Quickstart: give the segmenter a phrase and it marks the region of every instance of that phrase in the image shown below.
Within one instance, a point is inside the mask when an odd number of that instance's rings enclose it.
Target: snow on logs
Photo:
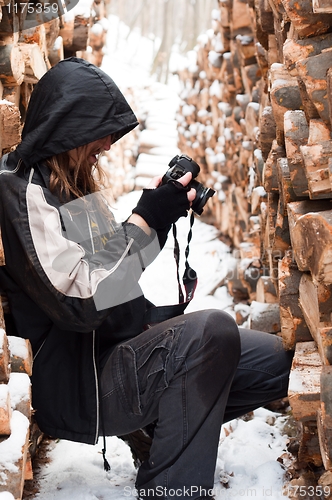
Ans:
[[[195,50],[190,53],[190,63],[177,71],[182,84],[180,109],[178,114],[179,148],[202,166],[200,181],[217,190],[217,195],[209,200],[207,214],[233,246],[237,265],[228,278],[228,288],[236,302],[249,303],[251,310],[247,323],[253,327],[281,335],[286,349],[295,349],[290,398],[294,413],[301,426],[301,457],[316,464],[323,463],[326,469],[332,470],[332,409],[328,399],[332,384],[332,299],[332,135],[332,3],[325,0],[219,0],[217,9],[213,10],[212,29],[198,38]],[[310,435],[316,438],[316,447],[312,446]],[[237,315],[242,325],[243,316]]]
[[[31,386],[30,379],[32,367],[32,355],[29,341],[18,337],[7,336],[4,329],[0,329],[0,492],[10,492],[16,500],[22,498],[24,483],[25,479],[31,479],[31,458],[29,452],[29,440],[32,409],[31,404]]]
[[[65,57],[73,55],[84,58],[97,65],[101,65],[108,23],[105,14],[105,4],[109,0],[101,0],[94,2],[90,0],[84,0],[64,15],[60,16],[56,15],[52,20],[36,26],[34,22],[29,22],[25,9],[18,8],[17,4],[6,1],[0,4],[0,37],[2,41],[0,47],[0,141],[1,153],[4,154],[18,143],[20,131],[33,86],[49,68]],[[9,102],[14,105],[9,116],[9,108],[4,107],[3,102]],[[9,128],[7,120],[8,116],[10,120]],[[7,127],[2,127],[5,122]]]
[[[28,24],[27,14],[14,3],[5,0],[0,5],[0,156],[12,150],[20,141],[22,127],[33,87],[49,68],[65,57],[73,55],[84,58],[100,67],[108,24],[105,15],[105,4],[109,0],[85,0],[79,2],[79,7],[73,9],[66,14],[39,25]],[[29,342],[23,339],[6,335],[1,300],[4,306],[4,297],[1,297],[0,304],[0,496],[17,500],[22,499],[24,480],[32,478],[31,454],[35,451],[42,434],[31,419],[31,392],[30,377],[32,369],[32,356]],[[0,266],[5,263],[0,239]]]

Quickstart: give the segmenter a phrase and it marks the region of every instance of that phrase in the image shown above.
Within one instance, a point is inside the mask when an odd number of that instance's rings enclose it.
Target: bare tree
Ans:
[[[160,46],[155,56],[151,69],[151,73],[157,75],[157,80],[167,84],[169,68],[169,63],[171,52],[171,48],[173,44],[174,40],[173,17],[173,12],[174,0],[164,0],[163,19],[163,32]]]
[[[117,15],[129,28],[127,39],[134,28],[139,28],[143,36],[151,36],[155,41],[160,40],[159,44],[154,57],[151,72],[157,76],[158,81],[167,82],[169,70],[169,65],[172,47],[176,39],[180,48],[184,51],[190,50],[196,45],[199,34],[207,30],[211,25],[211,11],[218,6],[218,0],[156,0],[148,2],[148,0],[112,0],[110,7],[110,13]]]

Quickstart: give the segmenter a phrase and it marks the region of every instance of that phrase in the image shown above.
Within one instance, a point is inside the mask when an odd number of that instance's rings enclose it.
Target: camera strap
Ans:
[[[156,306],[153,305],[146,311],[144,320],[145,328],[149,328],[155,324],[159,323],[176,316],[183,314],[186,308],[194,296],[197,285],[197,274],[190,266],[188,261],[189,251],[189,245],[192,238],[192,229],[194,222],[194,212],[192,211],[190,215],[190,227],[187,238],[187,245],[185,251],[185,268],[182,280],[184,291],[183,291],[179,275],[180,253],[179,244],[177,238],[177,231],[175,223],[172,227],[174,242],[174,249],[173,253],[176,265],[178,288],[179,303],[174,305]]]

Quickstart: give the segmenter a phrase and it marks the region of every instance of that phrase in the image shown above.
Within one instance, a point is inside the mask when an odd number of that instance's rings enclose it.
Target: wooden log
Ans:
[[[246,134],[249,138],[250,140],[255,141],[256,141],[258,132],[259,132],[259,111],[260,107],[259,103],[249,102],[246,108],[245,115],[245,120]]]
[[[275,282],[271,276],[262,276],[257,280],[256,297],[257,302],[266,303],[278,303],[277,290],[276,292]]]
[[[21,138],[21,133],[20,114],[19,110],[15,105],[10,102],[6,100],[0,100],[0,146],[3,153],[14,146],[20,142]]]
[[[316,342],[323,365],[330,365],[332,362],[332,329],[331,316],[332,294],[332,286],[321,283],[314,283],[310,275],[303,273],[299,286],[299,303],[312,337]]]
[[[40,25],[34,26],[29,29],[25,29],[19,33],[19,44],[20,48],[23,44],[37,44],[40,50],[44,57],[47,57],[46,33],[46,27],[45,23]]]
[[[8,340],[7,336],[4,330],[0,328],[0,383],[8,383],[10,374],[10,358]]]
[[[253,330],[257,330],[267,332],[272,334],[280,331],[280,313],[279,304],[275,303],[261,303],[256,301],[252,301],[251,305],[251,309],[249,323],[249,328]]]
[[[307,142],[309,135],[309,128],[304,111],[300,110],[290,110],[285,112],[284,119],[284,124],[285,146],[291,183],[296,196],[308,196],[308,182],[305,174],[303,158],[301,153],[300,146],[305,145]]]
[[[9,347],[10,355],[11,371],[18,373],[24,373],[30,376],[32,375],[33,356],[30,341],[26,339],[9,335],[8,338]]]
[[[235,318],[237,325],[242,325],[248,320],[250,313],[250,306],[246,304],[240,303],[239,303],[234,306]]]
[[[12,371],[8,385],[10,396],[11,407],[13,411],[17,410],[18,411],[27,417],[29,421],[31,421],[32,409],[31,402],[32,398],[31,391],[31,384],[29,376],[25,373],[13,373]]]
[[[261,259],[261,229],[260,220],[259,216],[252,216],[249,218],[248,225],[248,232],[247,241],[255,246],[255,248],[259,248],[259,254]]]
[[[20,25],[24,20],[24,15],[18,15],[15,11],[15,6],[10,5],[10,1],[6,0],[2,3],[5,8],[1,8],[1,16],[0,33],[1,39],[6,41],[6,43],[10,43],[10,39],[15,44],[18,40],[18,33],[20,30]]]
[[[282,259],[278,263],[278,292],[280,308],[280,314],[281,334],[283,341],[284,348],[287,350],[294,349],[297,342],[303,342],[312,340],[308,327],[305,321],[303,313],[299,306],[299,285],[302,274],[298,269],[292,258],[292,252],[288,251]]]
[[[91,19],[91,13],[90,16],[86,16],[80,15],[75,16],[74,25],[74,29],[72,45],[71,47],[64,47],[72,52],[83,51],[87,49],[88,40],[89,34],[89,28],[92,22]]]
[[[290,233],[294,255],[298,268],[302,271],[310,271],[315,281],[322,281],[327,284],[332,283],[332,268],[331,264],[332,254],[331,243],[332,245],[332,217],[331,202],[322,200],[318,201],[307,201],[293,202],[288,204],[288,214],[290,226]]]
[[[8,384],[0,384],[0,436],[9,436],[11,433],[11,428],[10,424],[12,411],[11,407],[10,394]]]
[[[289,72],[293,76],[298,76],[298,71],[296,65],[297,62],[319,54],[325,49],[331,47],[332,43],[332,33],[326,33],[326,34],[314,37],[300,39],[288,38],[283,45],[283,50],[284,62]]]
[[[255,34],[258,41],[267,51],[268,49],[268,34],[274,34],[274,18],[272,10],[270,5],[267,0],[255,0],[255,7],[254,11],[255,17]]]
[[[24,485],[25,468],[27,457],[29,441],[29,421],[24,415],[17,411],[14,411],[12,415],[11,424],[12,431],[10,436],[6,439],[0,442],[0,471],[2,479],[0,486],[0,492],[8,491],[13,494],[15,500],[21,499]]]
[[[263,159],[267,160],[270,151],[273,143],[276,137],[276,125],[274,117],[273,112],[272,106],[268,105],[261,109],[259,120],[259,127],[260,131],[259,138],[259,146],[262,152]]]
[[[227,289],[229,293],[232,297],[236,297],[239,300],[246,300],[249,298],[247,289],[243,285],[238,275],[238,267],[239,259],[235,258],[228,259],[228,270],[227,275],[225,280],[226,282]]]
[[[304,59],[297,61],[296,66],[299,78],[304,82],[309,97],[315,106],[320,117],[327,123],[330,128],[331,124],[327,96],[327,72],[330,67],[332,67],[332,49],[328,48],[323,50],[320,54]]]
[[[321,322],[327,323],[331,323],[332,290],[332,286],[321,283],[314,283],[311,275],[303,272],[299,287],[300,299],[299,299],[301,308],[305,313],[305,315],[308,319],[307,323],[313,335],[318,328]]]
[[[261,74],[261,81],[267,81],[268,75],[269,66],[268,59],[268,54],[264,47],[258,42],[257,41],[255,45],[256,49],[256,56],[257,62],[259,66]]]
[[[323,142],[331,140],[331,132],[330,128],[323,120],[319,119],[311,119],[309,123],[309,128],[308,145],[312,145]]]
[[[275,229],[273,234],[272,245],[272,252],[275,258],[282,258],[287,250],[290,248],[291,243],[290,238],[288,218],[285,214],[284,205],[281,197],[279,197],[278,204]],[[276,268],[273,272],[278,270]],[[271,272],[272,275],[272,269]]]
[[[250,301],[255,300],[256,296],[256,290],[257,282],[262,274],[263,271],[260,260],[256,258],[250,258],[246,257],[248,258],[241,259],[240,263],[238,267],[238,275],[244,287],[247,289]]]
[[[244,88],[245,92],[251,95],[252,95],[254,87],[259,81],[261,77],[260,66],[256,63],[241,67],[241,75]]]
[[[49,52],[53,47],[56,41],[59,36],[60,30],[60,18],[56,18],[44,24],[45,30],[46,54],[50,53]]]
[[[230,4],[229,0],[220,0],[219,4],[220,16],[221,26],[224,27],[228,27],[230,26],[231,14]]]
[[[298,461],[302,463],[314,465],[316,467],[322,467],[322,460],[320,446],[317,431],[317,423],[315,419],[311,421],[299,422],[300,432],[299,439],[300,443],[298,454]]]
[[[305,171],[308,182],[309,195],[311,199],[332,198],[332,185],[330,175],[329,160],[332,154],[332,140],[329,140],[316,144],[300,146],[300,149],[304,163]]]
[[[310,342],[300,342],[296,344],[292,367],[290,374],[288,393],[289,401],[294,418],[301,421],[312,421],[316,419],[316,414],[320,407],[320,379],[322,368],[321,360],[316,346],[314,341]]]
[[[269,35],[268,40],[269,40],[268,45],[268,54],[267,52],[268,58],[268,64],[270,68],[274,63],[280,63],[282,62],[279,57],[279,50],[276,37],[275,35]]]
[[[38,82],[41,77],[45,74],[48,68],[47,68],[44,56],[37,43],[20,43],[19,45],[24,61],[25,65],[24,76],[24,81],[28,83],[34,84]]]
[[[0,78],[4,86],[19,85],[23,82],[24,76],[24,70],[25,66],[23,56],[18,45],[10,44],[6,45],[0,46]]]
[[[59,36],[61,36],[63,40],[63,46],[70,49],[71,48],[73,44],[74,32],[74,24],[75,20],[73,16],[67,16],[63,18],[62,23],[60,27]]]
[[[273,63],[270,68],[271,87],[270,92],[271,103],[276,123],[277,130],[283,133],[284,129],[284,115],[287,110],[297,110],[301,108],[302,102],[297,79],[291,76],[284,64]]]
[[[33,478],[33,469],[31,456],[29,452],[28,451],[26,462],[24,474],[24,481],[32,480]]]
[[[318,412],[318,432],[323,462],[326,469],[332,469],[332,401],[331,394],[332,372],[332,366],[323,366],[321,374],[321,392],[320,396],[321,404],[320,409]]]
[[[332,427],[327,425],[323,418],[321,409],[317,409],[317,432],[319,441],[321,458],[325,469],[328,471],[332,469],[331,444],[332,446]]]
[[[313,10],[314,13],[321,13],[332,14],[332,6],[329,0],[312,0]]]
[[[268,193],[267,214],[264,236],[264,248],[268,255],[269,267],[271,276],[274,277],[274,270],[275,262],[273,252],[273,244],[275,232],[276,224],[278,209],[278,205],[279,197],[277,193]]]
[[[298,84],[302,102],[301,110],[302,108],[304,110],[308,123],[311,119],[320,118],[319,114],[316,107],[312,101],[307,91],[306,85],[305,84],[303,80],[299,77],[297,77],[298,81]]]
[[[270,151],[266,161],[264,165],[263,172],[263,185],[266,192],[270,193],[279,191],[279,187],[277,169],[277,160],[280,158],[285,158],[286,154],[284,147],[280,146],[276,140],[274,140]]]
[[[253,189],[251,196],[251,213],[254,215],[258,215],[260,211],[261,205],[261,203],[267,199],[267,194],[263,186],[257,186],[257,187]]]
[[[240,67],[250,65],[256,63],[256,49],[253,35],[244,35],[240,34],[235,37],[237,52],[238,59]]]
[[[250,33],[251,29],[251,21],[250,14],[247,3],[240,0],[233,0],[232,5],[230,23],[232,38],[234,38],[237,34],[242,33],[246,31]]]
[[[302,0],[300,3],[296,0],[282,0],[282,3],[288,16],[300,38],[310,37],[319,35],[328,32],[332,23],[332,16],[329,14],[318,14],[313,12],[312,4],[312,0]]]
[[[287,216],[287,204],[298,199],[298,198],[293,188],[290,172],[289,163],[287,158],[277,158],[277,172],[279,191],[279,211],[282,216]]]
[[[61,36],[59,36],[55,41],[52,47],[52,48],[49,49],[48,54],[48,58],[50,62],[51,65],[53,66],[59,62],[60,60],[64,59],[64,53],[63,40]]]

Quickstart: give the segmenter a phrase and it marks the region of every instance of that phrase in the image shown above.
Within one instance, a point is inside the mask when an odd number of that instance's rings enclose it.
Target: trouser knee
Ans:
[[[222,311],[215,309],[200,311],[190,317],[190,321],[187,327],[187,333],[192,336],[190,340],[188,339],[192,346],[195,346],[195,355],[197,362],[203,366],[210,367],[211,370],[215,372],[218,377],[223,376],[227,376],[235,370],[238,364],[241,353],[241,345],[238,327],[232,317],[228,314]]]
[[[213,348],[221,352],[227,352],[231,357],[231,355],[237,359],[239,359],[241,350],[240,334],[239,333],[238,327],[233,318],[228,314],[222,311],[215,309],[213,309],[208,312],[203,334],[203,338],[210,343]]]

